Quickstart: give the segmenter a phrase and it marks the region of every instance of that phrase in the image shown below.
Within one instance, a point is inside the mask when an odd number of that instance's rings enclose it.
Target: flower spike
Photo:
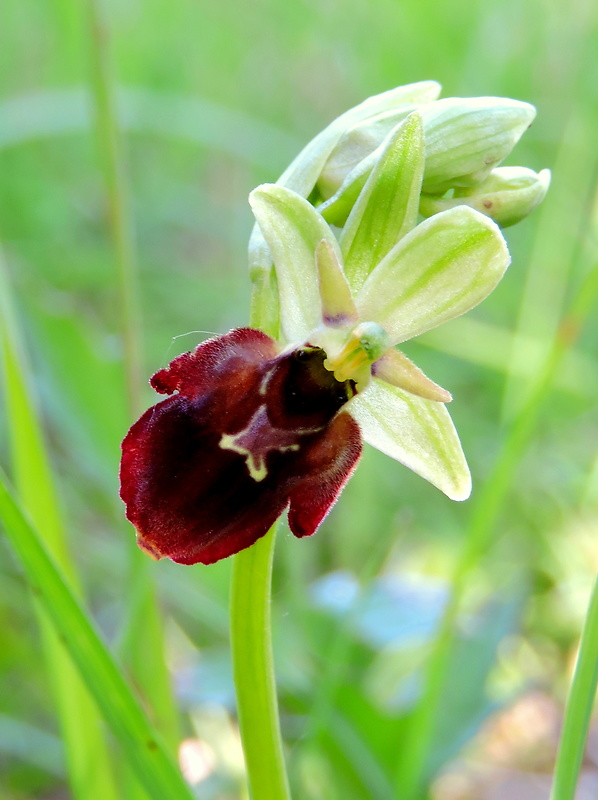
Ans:
[[[447,407],[452,395],[431,380],[394,346],[471,310],[493,290],[510,263],[508,249],[496,222],[512,225],[544,197],[549,175],[519,168],[497,168],[535,116],[533,106],[500,98],[436,100],[439,86],[427,81],[371,98],[333,123],[299,155],[277,184],[259,186],[249,197],[257,225],[250,246],[251,275],[255,285],[253,308],[277,330],[280,315],[281,342],[250,328],[241,328],[201,343],[194,351],[180,355],[150,379],[155,391],[169,396],[148,410],[132,427],[122,443],[121,494],[142,548],[154,558],[168,557],[180,563],[213,563],[255,543],[287,508],[290,529],[298,538],[314,534],[359,462],[363,440],[422,476],[455,501],[468,498],[472,479]],[[417,225],[418,210],[429,218]]]

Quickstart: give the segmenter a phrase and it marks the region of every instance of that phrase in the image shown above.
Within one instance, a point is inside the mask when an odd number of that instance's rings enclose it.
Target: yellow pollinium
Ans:
[[[336,379],[340,382],[351,380],[361,383],[369,381],[370,365],[379,359],[389,348],[388,336],[381,326],[373,322],[363,322],[352,329],[341,350],[337,353],[328,353],[328,357],[324,362],[324,367],[333,372]]]

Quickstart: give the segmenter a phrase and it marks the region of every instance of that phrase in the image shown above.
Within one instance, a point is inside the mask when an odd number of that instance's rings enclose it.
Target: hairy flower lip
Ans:
[[[154,558],[167,557],[180,563],[212,563],[240,551],[265,534],[279,515],[289,506],[289,524],[296,537],[312,535],[333,505],[357,463],[362,449],[358,425],[342,408],[349,398],[349,388],[337,383],[321,365],[324,355],[319,347],[280,353],[278,345],[263,333],[245,327],[206,341],[193,351],[177,357],[151,380],[155,387],[171,396],[149,409],[131,428],[122,445],[121,496],[127,507],[127,517],[137,529],[139,545]]]

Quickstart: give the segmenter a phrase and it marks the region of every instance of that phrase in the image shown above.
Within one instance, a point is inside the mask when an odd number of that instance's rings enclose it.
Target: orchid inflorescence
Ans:
[[[290,530],[298,537],[314,534],[356,467],[364,440],[419,474],[456,501],[469,497],[471,476],[446,405],[452,396],[423,374],[396,346],[472,309],[494,289],[511,261],[500,227],[520,221],[545,197],[550,173],[499,166],[536,115],[532,105],[504,98],[438,99],[439,84],[427,82],[402,87],[372,98],[340,117],[307,146],[276,184],[260,186],[249,197],[257,223],[250,245],[251,276],[254,283],[254,318],[272,334],[244,327],[201,343],[194,351],[180,355],[150,379],[154,390],[171,396],[144,412],[123,441],[121,493],[142,548],[155,558],[166,557],[181,563],[211,563],[246,548],[262,537],[287,507]]]

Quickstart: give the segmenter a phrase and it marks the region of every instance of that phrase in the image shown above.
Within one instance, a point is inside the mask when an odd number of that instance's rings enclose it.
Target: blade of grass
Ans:
[[[141,411],[141,353],[140,338],[141,320],[135,247],[127,194],[124,153],[116,116],[114,85],[109,47],[109,30],[102,13],[100,0],[88,0],[90,31],[90,52],[92,63],[92,80],[97,134],[106,188],[110,229],[117,271],[127,397],[131,418],[135,419]],[[132,546],[130,589],[127,596],[128,612],[121,641],[121,653],[131,667],[139,686],[151,705],[155,721],[170,746],[176,747],[179,740],[178,712],[173,698],[166,664],[162,619],[150,571],[151,563],[143,553]]]
[[[270,170],[277,164],[285,164],[300,147],[300,141],[283,130],[248,113],[201,98],[173,91],[157,90],[147,87],[130,87],[120,85],[115,91],[120,128],[135,134],[148,134],[194,145],[230,155],[249,165]],[[0,99],[0,150],[22,146],[36,140],[87,132],[92,125],[87,93],[81,88],[53,88],[46,90],[39,89]],[[238,130],[244,131],[244,136],[239,137]]]
[[[598,683],[598,580],[596,580],[591,596],[588,610],[581,638],[579,653],[566,707],[551,795],[551,800],[574,800]]]
[[[66,536],[59,511],[49,464],[31,393],[26,358],[21,343],[11,302],[8,282],[2,257],[0,260],[0,346],[8,428],[11,441],[11,457],[16,484],[24,502],[50,550],[76,590],[80,591],[74,566],[68,553]],[[34,603],[42,635],[43,648],[57,704],[64,739],[70,784],[74,797],[84,800],[111,800],[116,797],[109,756],[96,708],[56,635],[42,607]]]
[[[123,756],[135,771],[139,781],[153,800],[192,800],[193,796],[158,733],[151,724],[126,683],[121,672],[48,551],[35,527],[29,521],[3,475],[0,471],[0,518],[6,534],[19,559],[31,588],[53,625],[59,639],[67,650],[121,747]]]
[[[594,177],[593,172],[578,155],[579,151],[590,152],[594,138],[594,130],[581,124],[578,116],[572,115],[563,134],[563,143],[554,167],[555,181],[545,212],[540,216],[537,240],[530,263],[516,329],[513,334],[511,348],[508,352],[509,369],[503,403],[503,418],[508,419],[523,402],[532,385],[535,368],[544,361],[554,338],[565,299],[574,260],[571,256],[579,240],[579,221],[583,216],[588,194]],[[558,228],[562,232],[559,237],[550,236],[550,232]]]
[[[135,418],[141,411],[141,352],[140,337],[141,323],[135,243],[129,212],[124,153],[116,117],[113,76],[109,50],[109,30],[102,16],[100,0],[88,0],[90,27],[90,49],[96,134],[100,153],[103,178],[105,183],[108,219],[117,271],[120,312],[120,322],[126,374],[127,396],[131,417]]]

